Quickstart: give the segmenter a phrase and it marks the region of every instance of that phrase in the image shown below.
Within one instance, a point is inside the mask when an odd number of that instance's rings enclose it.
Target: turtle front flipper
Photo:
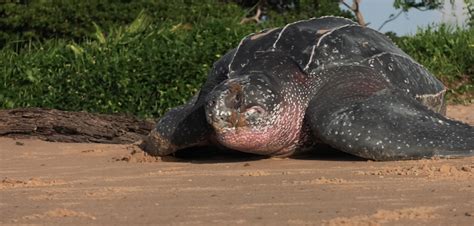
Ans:
[[[165,156],[173,153],[181,149],[196,146],[201,146],[209,144],[209,138],[211,131],[210,125],[206,123],[205,117],[204,106],[196,106],[192,103],[187,103],[189,104],[182,105],[172,109],[165,114],[158,122],[155,129],[152,130],[149,135],[140,146],[147,152],[152,155]]]
[[[158,122],[155,129],[154,128],[140,146],[149,154],[162,156],[171,154],[181,149],[197,146],[202,146],[210,144],[209,140],[211,139],[212,130],[206,119],[204,107],[207,97],[215,86],[228,78],[228,66],[234,55],[235,49],[228,52],[218,61],[213,65],[213,69],[209,73],[208,78],[201,88],[199,94],[195,95],[188,103],[174,108],[167,112]]]
[[[362,67],[349,67],[325,72],[344,75],[332,77],[339,78],[321,88],[311,101],[306,112],[313,133],[317,138],[339,150],[364,158],[376,160],[398,160],[427,158],[436,156],[445,157],[474,156],[474,127],[460,122],[448,119],[425,106],[414,98],[378,78],[372,70]]]

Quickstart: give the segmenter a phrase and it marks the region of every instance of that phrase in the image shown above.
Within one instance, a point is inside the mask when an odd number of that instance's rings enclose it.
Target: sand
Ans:
[[[207,152],[202,156],[188,152],[176,157],[155,158],[146,155],[133,145],[113,145],[52,143],[31,139],[0,138],[0,225],[36,224],[41,225],[69,224],[122,225],[155,224],[176,225],[406,225],[474,225],[474,158],[381,162],[367,161],[332,151],[285,159],[263,159],[255,156],[199,150],[193,152]],[[449,106],[448,116],[474,124],[474,105],[466,106]]]

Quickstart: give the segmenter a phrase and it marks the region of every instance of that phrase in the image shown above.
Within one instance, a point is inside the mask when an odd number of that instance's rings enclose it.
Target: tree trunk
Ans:
[[[113,115],[109,115],[93,114],[85,112],[69,112],[65,111],[35,108],[20,108],[22,109],[0,110],[0,136],[23,138],[33,137],[48,141],[63,142],[94,143],[110,143],[117,144],[134,143],[144,138],[154,126],[153,121],[140,120],[133,117]]]

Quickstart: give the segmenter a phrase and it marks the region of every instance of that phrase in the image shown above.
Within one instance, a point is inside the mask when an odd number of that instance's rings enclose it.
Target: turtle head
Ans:
[[[246,128],[254,130],[258,130],[271,124],[272,115],[276,113],[277,107],[281,99],[280,94],[273,85],[275,84],[266,76],[252,75],[253,74],[227,80],[215,88],[212,93],[208,98],[206,109],[207,120],[218,131]]]
[[[288,138],[288,132],[295,134],[299,134],[299,127],[293,131],[289,131],[285,123],[297,125],[297,123],[292,121],[302,116],[290,111],[291,106],[286,103],[282,84],[276,81],[274,76],[269,76],[262,72],[251,72],[233,79],[229,79],[214,88],[207,100],[206,111],[206,117],[208,122],[213,126],[216,136],[218,142],[231,149],[247,152],[268,155],[286,155],[282,151],[292,141],[284,142]]]

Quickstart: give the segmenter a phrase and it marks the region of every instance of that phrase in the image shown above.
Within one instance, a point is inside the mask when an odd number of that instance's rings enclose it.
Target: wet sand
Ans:
[[[474,221],[474,158],[383,162],[366,161],[341,153],[329,151],[287,159],[263,159],[255,156],[232,153],[228,154],[206,150],[192,150],[175,157],[156,158],[145,155],[133,145],[113,145],[50,143],[39,140],[0,138],[0,225],[36,224],[43,225],[61,224],[82,225],[88,224],[109,225],[167,224],[176,225],[198,224],[203,225],[368,225],[471,225]],[[448,115],[474,125],[474,106],[449,106]],[[195,153],[203,151],[203,156]]]

